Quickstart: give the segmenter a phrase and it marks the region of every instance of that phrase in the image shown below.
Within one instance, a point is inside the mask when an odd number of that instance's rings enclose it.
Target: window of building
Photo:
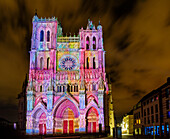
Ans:
[[[96,67],[95,61],[95,57],[93,57],[93,69],[97,68]]]
[[[150,112],[148,107],[147,110],[147,114],[150,115]]]
[[[89,37],[87,35],[86,42],[86,50],[89,50]]]
[[[65,86],[63,86],[63,92],[65,92]]]
[[[167,118],[170,118],[170,111],[167,111]]]
[[[96,89],[96,85],[94,83],[92,86],[92,90],[95,91]]]
[[[71,85],[70,91],[73,92],[73,86]]]
[[[158,114],[156,114],[156,123],[158,123]]]
[[[47,42],[51,41],[50,40],[50,31],[47,31]]]
[[[40,60],[40,68],[42,71],[43,67],[43,57],[41,57]]]
[[[158,95],[154,96],[154,101],[158,100],[158,96],[156,96]]]
[[[42,84],[40,87],[40,92],[42,92]]]
[[[166,100],[166,109],[169,109],[169,100]]]
[[[154,98],[151,98],[151,102],[155,101],[154,100]]]
[[[151,114],[153,114],[153,105],[151,108]]]
[[[57,92],[60,92],[60,86],[57,86]]]
[[[148,124],[150,124],[150,117],[148,117]]]
[[[146,116],[146,109],[144,109],[144,116]]]
[[[146,103],[146,102],[144,102],[143,104],[145,107]]]
[[[86,61],[87,69],[89,69],[89,58],[87,56]]]
[[[41,42],[44,41],[44,32],[45,31],[41,30],[40,35],[40,40]]]
[[[47,69],[49,69],[50,63],[50,58],[48,56],[47,61]]]
[[[154,115],[151,116],[152,123],[154,123]]]
[[[70,86],[71,85],[67,84],[67,91],[70,92]]]
[[[77,83],[74,87],[74,92],[78,92],[78,86]]]
[[[146,118],[144,118],[144,124],[146,124]]]
[[[138,114],[139,116],[138,117],[140,118],[140,111]]]
[[[93,37],[93,50],[96,50],[96,39],[97,38]]]
[[[62,92],[62,86],[60,86],[60,91],[58,92]]]
[[[169,89],[168,88],[164,91],[166,91],[166,98],[170,97],[169,96]]]
[[[155,107],[155,113],[159,112],[158,111],[158,104],[156,104]]]
[[[147,100],[147,104],[149,104],[149,100]]]

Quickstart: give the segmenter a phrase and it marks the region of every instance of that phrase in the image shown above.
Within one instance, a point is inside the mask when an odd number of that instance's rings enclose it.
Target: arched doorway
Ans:
[[[99,115],[97,111],[94,107],[93,107],[89,109],[87,113],[87,118],[86,116],[87,120],[86,129],[88,133],[93,133],[98,132],[99,124],[98,125],[99,121],[98,123],[99,119]]]
[[[54,125],[54,132],[57,133],[75,133],[79,131],[79,111],[76,106],[73,102],[67,99],[66,99],[62,101],[57,105],[57,103],[54,108],[54,118],[55,116]]]
[[[72,110],[68,108],[67,108],[64,113],[63,116],[63,133],[74,133],[74,114]]]
[[[43,112],[40,117],[39,120],[39,134],[43,135],[46,134],[46,114]]]

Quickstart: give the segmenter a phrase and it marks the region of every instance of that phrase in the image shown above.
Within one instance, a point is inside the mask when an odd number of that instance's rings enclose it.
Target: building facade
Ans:
[[[95,132],[99,132],[99,127],[103,132],[109,125],[109,118],[105,116],[109,116],[109,106],[108,102],[105,102],[111,94],[109,91],[108,83],[106,78],[105,65],[105,53],[103,45],[102,27],[99,22],[97,30],[89,19],[86,29],[80,28],[78,36],[63,36],[61,24],[57,20],[56,18],[41,19],[36,15],[35,15],[32,22],[33,24],[32,39],[30,55],[30,61],[29,78],[27,90],[27,103],[26,126],[26,134],[41,134],[74,133],[87,132],[91,133]]]
[[[134,120],[133,111],[132,111],[128,113],[124,116],[123,115],[122,124],[122,134],[133,134],[133,122]]]
[[[21,132],[22,133],[24,134],[26,129],[26,118],[27,108],[26,104],[27,106],[26,95],[26,91],[28,79],[27,78],[27,74],[26,76],[22,86],[22,90],[18,95],[17,100],[18,98],[18,126],[17,126],[18,128]]]
[[[164,137],[169,137],[170,135],[169,131],[170,121],[170,97],[169,93],[170,85],[170,78],[168,78],[166,83],[161,86],[155,90],[154,90],[142,98],[134,108],[134,128],[135,134],[142,135],[152,135]]]

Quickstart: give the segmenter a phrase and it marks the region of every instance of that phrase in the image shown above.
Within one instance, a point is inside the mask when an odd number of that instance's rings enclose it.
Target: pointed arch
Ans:
[[[58,108],[60,105],[61,104],[65,101],[68,100],[72,103],[71,104],[75,106],[79,116],[80,112],[79,114],[78,102],[71,97],[70,96],[66,96],[62,95],[64,96],[60,97],[60,99],[55,102],[52,112],[54,117],[56,114],[56,110],[57,112]]]

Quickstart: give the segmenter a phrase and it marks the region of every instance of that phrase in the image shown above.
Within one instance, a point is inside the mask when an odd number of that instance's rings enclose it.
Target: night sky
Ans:
[[[17,94],[21,92],[22,88],[22,83],[29,68],[29,52],[31,44],[32,20],[36,8],[39,17],[57,17],[62,25],[64,34],[75,33],[76,35],[81,27],[87,28],[86,27],[89,17],[97,27],[99,19],[103,27],[104,41],[104,47],[106,51],[106,72],[110,75],[112,83],[113,96],[115,113],[117,117],[120,117],[131,110],[136,103],[145,95],[154,89],[165,83],[168,76],[170,76],[170,0],[60,0],[0,0],[0,66],[0,117],[3,117],[10,121],[17,121]]]

